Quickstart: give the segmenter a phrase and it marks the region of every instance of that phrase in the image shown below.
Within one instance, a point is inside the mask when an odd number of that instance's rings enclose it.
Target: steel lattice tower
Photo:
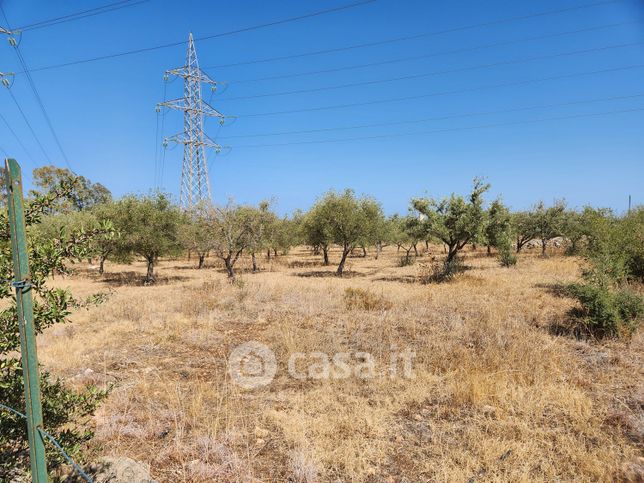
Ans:
[[[166,71],[164,78],[166,81],[171,74],[184,79],[184,97],[163,102],[158,105],[184,112],[184,131],[164,139],[164,147],[169,141],[184,145],[180,190],[180,205],[185,209],[189,209],[202,202],[207,202],[211,201],[211,196],[205,148],[213,148],[218,151],[222,148],[204,133],[204,116],[217,117],[223,125],[224,116],[202,99],[201,84],[209,84],[214,90],[218,83],[211,79],[199,66],[192,33],[189,36],[186,64],[182,67]]]

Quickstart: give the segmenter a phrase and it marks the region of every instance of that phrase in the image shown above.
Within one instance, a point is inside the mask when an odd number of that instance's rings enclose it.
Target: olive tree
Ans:
[[[311,233],[315,235],[311,240],[320,244],[325,252],[325,263],[328,263],[328,244],[333,243],[340,245],[342,251],[341,258],[336,272],[338,276],[342,276],[347,258],[350,252],[361,244],[365,244],[369,240],[374,238],[374,231],[372,221],[382,216],[382,211],[379,205],[375,200],[365,197],[357,198],[352,190],[347,189],[342,193],[330,191],[317,201],[311,211]]]
[[[184,216],[177,206],[173,204],[168,196],[162,193],[156,193],[151,195],[139,196],[129,195],[116,202],[113,217],[114,225],[121,235],[118,246],[121,255],[133,254],[144,258],[147,265],[145,282],[149,284],[154,283],[156,279],[154,269],[160,257],[178,255],[182,247],[179,235],[180,228],[183,224]]]
[[[330,215],[327,211],[327,207],[318,201],[303,217],[301,227],[302,233],[302,237],[307,244],[313,248],[316,253],[321,250],[323,257],[323,263],[325,266],[329,265],[329,248],[333,241],[330,222]]]
[[[431,199],[412,199],[412,207],[427,218],[429,236],[430,235],[440,240],[448,246],[447,263],[451,262],[465,245],[477,239],[482,231],[485,219],[485,212],[483,208],[483,194],[489,189],[489,185],[479,179],[475,179],[472,190],[467,199],[459,195],[453,194],[449,197],[441,200]]]
[[[197,269],[202,269],[209,252],[213,249],[214,244],[209,207],[205,205],[199,205],[185,215],[184,222],[180,228],[179,238],[183,247],[189,252],[196,252],[198,260]]]
[[[47,193],[62,182],[68,182],[73,181],[73,188],[69,195],[62,199],[58,199],[54,205],[50,208],[50,212],[60,213],[68,211],[89,209],[93,207],[112,200],[112,194],[106,187],[99,183],[94,183],[82,176],[76,176],[68,169],[49,165],[34,169],[32,175],[34,188],[30,192],[30,196],[40,196],[44,193]]]
[[[247,207],[237,205],[230,200],[226,205],[211,208],[209,217],[212,228],[213,244],[213,253],[223,261],[225,266],[228,277],[231,279],[235,278],[234,266],[244,251],[251,243],[251,229],[250,225],[252,216],[252,211]]]
[[[566,209],[564,201],[557,201],[552,207],[546,207],[543,202],[539,202],[534,208],[532,213],[535,235],[541,241],[542,249],[542,255],[545,256],[547,247],[550,240],[563,234]]]
[[[509,244],[512,229],[511,216],[509,209],[503,204],[501,200],[497,198],[490,205],[487,211],[485,226],[483,232],[489,255],[491,247],[497,248],[504,247]]]
[[[534,213],[530,211],[514,212],[511,217],[513,230],[516,237],[516,252],[519,253],[525,245],[537,236],[536,222]]]

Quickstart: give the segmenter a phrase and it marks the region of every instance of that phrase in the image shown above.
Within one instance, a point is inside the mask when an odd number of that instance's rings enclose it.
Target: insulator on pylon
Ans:
[[[163,79],[164,81],[168,81],[169,77],[167,73],[165,75],[164,73]]]
[[[222,116],[219,120],[219,124],[223,126],[225,122],[225,118],[223,117]]]
[[[11,46],[15,47],[17,46],[17,42],[15,38],[13,37],[8,37],[8,41]]]
[[[9,88],[10,84],[8,80],[9,79],[7,79],[3,77],[2,79],[2,83],[5,87]]]
[[[218,146],[215,149],[215,153],[218,154],[221,152],[221,148],[222,147]]]
[[[164,139],[162,144],[164,148],[167,148],[168,144],[168,140],[166,139]]]
[[[158,114],[161,110],[161,109],[159,105],[158,104],[155,108],[155,110]]]
[[[217,85],[215,84],[216,85],[211,85],[211,91],[214,92],[217,90]]]

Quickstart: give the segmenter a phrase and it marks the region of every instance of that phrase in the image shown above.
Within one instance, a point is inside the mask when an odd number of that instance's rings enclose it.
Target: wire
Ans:
[[[542,40],[562,36],[589,32],[631,24],[638,23],[641,21],[632,21],[615,23],[552,34],[542,35],[487,44],[476,46],[443,51],[420,55],[396,58],[387,60],[319,70],[264,77],[260,78],[230,81],[229,84],[237,84],[293,78],[312,75],[325,74],[343,71],[397,63],[423,59],[446,55],[450,55],[476,51],[484,49],[510,45],[538,40]]]
[[[378,127],[420,123],[434,121],[439,121],[496,114],[500,114],[539,109],[545,109],[602,102],[640,98],[644,97],[644,93],[637,94],[581,100],[550,104],[534,105],[498,110],[474,112],[410,120],[406,120],[365,124],[341,127],[335,127],[305,130],[276,132],[241,135],[224,136],[222,139],[262,137],[302,134],[306,134]]]
[[[212,39],[260,29],[328,14],[362,6],[375,2],[377,0],[363,0],[358,2],[310,13],[247,27],[225,32],[194,38],[194,41],[199,41]],[[104,60],[153,51],[188,44],[185,40],[143,48],[137,49],[100,56],[89,58],[58,64],[34,68],[30,72],[35,72],[60,68],[92,62]],[[24,72],[18,72],[15,74],[21,74]]]
[[[122,0],[120,1],[83,11],[77,12],[63,16],[37,22],[20,27],[16,30],[21,32],[43,28],[80,19],[98,15],[109,12],[137,5],[148,2],[150,0],[140,0],[133,3],[133,0]]]
[[[236,117],[259,117],[308,112],[341,109],[352,107],[372,105],[384,103],[397,102],[439,96],[458,94],[496,88],[518,86],[541,82],[573,78],[582,76],[616,72],[640,68],[644,67],[644,64],[636,64],[627,66],[591,71],[532,79],[496,84],[492,84],[448,91],[441,91],[424,94],[382,99],[353,103],[325,106],[258,113],[244,114],[239,115]]]
[[[513,22],[537,17],[553,15],[609,4],[618,3],[622,0],[609,0],[559,9],[540,12],[538,13],[501,19],[475,24],[466,25],[443,30],[426,32],[418,34],[365,43],[351,45],[334,48],[289,55],[244,61],[226,64],[212,65],[204,69],[234,67],[244,65],[287,60],[315,55],[342,52],[355,49],[371,47],[400,42],[461,31]]]
[[[28,67],[18,45],[15,43],[15,51],[26,76],[29,84],[47,124],[60,152],[62,155],[65,163],[72,173],[74,173],[74,171],[70,164],[66,153],[54,128],[41,97],[34,82]],[[11,29],[5,11],[0,3],[0,9],[9,29]]]
[[[35,140],[48,163],[51,164],[51,160],[43,145],[40,140],[32,126],[29,120],[12,92],[9,88],[8,91],[12,99],[19,111],[23,119]]]
[[[365,81],[306,89],[258,94],[247,96],[240,96],[221,99],[220,101],[231,101],[300,94],[333,90],[407,80],[418,79],[433,76],[488,68],[536,61],[590,53],[620,48],[642,45],[644,42],[636,42],[613,45],[546,55],[536,56],[519,59],[508,60],[491,63],[445,70],[388,78]]]
[[[79,474],[82,477],[89,483],[93,483],[93,481],[80,467],[65,451],[55,438],[50,434],[43,429],[38,426],[37,430],[54,445],[65,459]],[[25,414],[10,407],[4,404],[0,403],[0,408],[5,409],[5,410],[18,416],[23,419],[27,420],[28,418]]]
[[[436,130],[416,131],[412,132],[389,134],[333,139],[319,140],[264,144],[244,145],[239,145],[235,148],[248,148],[271,147],[297,145],[336,143],[365,140],[369,140],[418,135],[423,135],[456,131],[481,129],[543,122],[601,116],[644,111],[644,107],[630,109],[600,112],[596,113],[572,115],[547,118],[543,118],[520,121],[516,121],[486,124],[466,127],[448,128]]]
[[[0,118],[4,123],[8,129],[12,134],[23,150],[27,155],[31,162],[35,167],[35,163],[36,164],[31,154],[27,149],[21,140],[17,135],[13,129],[4,116],[0,112]]]

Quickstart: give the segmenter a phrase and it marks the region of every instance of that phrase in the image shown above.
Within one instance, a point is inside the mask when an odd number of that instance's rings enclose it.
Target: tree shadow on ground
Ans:
[[[290,268],[304,268],[311,267],[324,266],[322,261],[320,260],[298,260],[294,261],[291,261],[287,263],[287,267]]]
[[[146,284],[145,279],[145,275],[140,272],[132,271],[126,271],[128,272],[110,273],[106,273],[100,280],[108,285],[115,287],[126,286],[164,285],[169,283],[191,280],[187,277],[177,276],[171,276],[157,275],[154,284]]]
[[[305,278],[329,278],[333,277],[344,278],[353,278],[364,277],[368,275],[360,272],[349,271],[345,271],[342,276],[338,276],[335,270],[329,270],[323,271],[313,271],[301,272],[293,273],[294,276]]]
[[[394,282],[411,284],[412,283],[419,283],[419,277],[415,275],[392,275],[390,276],[384,276],[374,279],[374,281],[379,281]]]

